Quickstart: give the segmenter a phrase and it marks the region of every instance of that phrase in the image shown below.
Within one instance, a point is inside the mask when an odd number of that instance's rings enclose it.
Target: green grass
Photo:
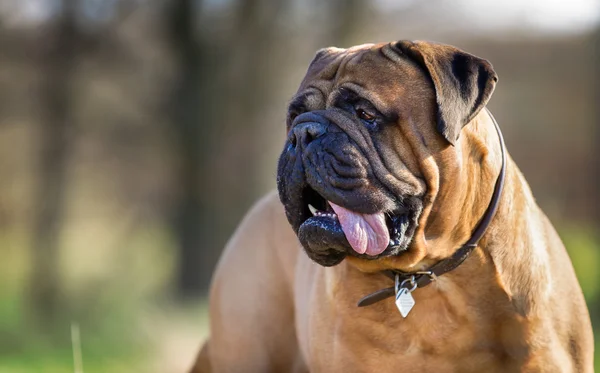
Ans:
[[[73,356],[71,338],[71,320],[62,317],[43,321],[24,317],[23,299],[2,294],[0,305],[0,373],[39,372],[47,373],[60,372],[73,372]],[[82,336],[82,351],[85,373],[102,372],[114,373],[140,371],[148,359],[152,347],[151,343],[146,343],[138,338],[139,330],[127,322],[128,317],[121,314],[106,314],[104,318],[85,317],[80,324]]]
[[[171,350],[165,351],[172,339],[176,346],[182,345],[188,349],[181,357],[182,364],[191,364],[192,356],[206,332],[203,328],[207,324],[206,304],[198,303],[183,308],[163,296],[168,293],[170,275],[173,265],[160,231],[154,230],[137,233],[123,248],[117,247],[118,256],[109,263],[114,263],[107,276],[90,276],[78,279],[68,276],[63,279],[66,283],[60,295],[60,309],[55,317],[45,317],[44,312],[33,312],[28,302],[27,283],[30,259],[25,236],[17,233],[0,232],[0,248],[4,258],[0,263],[0,373],[35,373],[74,372],[71,327],[73,321],[79,325],[84,373],[119,373],[143,372],[150,373],[168,371],[174,365],[163,361],[171,355]],[[90,260],[82,253],[82,257],[68,259],[78,265],[89,265]],[[187,336],[182,341],[178,335]]]

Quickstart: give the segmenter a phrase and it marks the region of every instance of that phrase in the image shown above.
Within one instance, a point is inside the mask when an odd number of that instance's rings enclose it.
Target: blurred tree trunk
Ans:
[[[599,228],[596,232],[600,232],[600,159],[600,139],[600,105],[596,104],[595,107],[595,124],[594,128],[596,141],[595,142],[596,146],[595,147],[596,153],[593,158],[595,162],[595,187],[596,193],[594,194],[595,202],[593,208],[596,226]],[[600,66],[600,25],[596,29],[593,39],[594,60],[592,62],[596,67]],[[596,103],[600,103],[600,72],[598,68],[592,70],[595,72],[594,97]]]
[[[50,320],[56,316],[60,300],[59,283],[59,237],[63,216],[67,162],[69,145],[68,134],[73,126],[70,105],[71,77],[76,51],[77,33],[75,9],[77,0],[62,0],[62,13],[57,16],[49,31],[40,37],[40,70],[43,74],[40,90],[40,126],[38,134],[39,150],[36,168],[37,183],[34,199],[35,214],[33,224],[32,240],[33,258],[30,294],[31,308],[39,320]]]
[[[209,212],[205,202],[210,193],[212,181],[208,174],[212,134],[217,123],[215,119],[214,93],[209,92],[214,85],[218,72],[212,63],[211,46],[196,35],[195,22],[201,2],[196,0],[173,0],[168,27],[178,67],[179,75],[174,88],[169,107],[173,127],[176,134],[176,144],[179,155],[179,178],[178,182],[179,194],[174,213],[173,226],[179,249],[179,276],[177,285],[180,295],[186,298],[197,296],[206,290],[210,275],[218,254],[215,249],[214,220],[210,220]]]
[[[368,0],[335,0],[330,3],[331,8],[330,12],[333,13],[332,19],[336,21],[332,22],[333,28],[331,32],[331,45],[347,48],[362,42],[360,39],[361,32],[366,22],[371,19],[375,19],[372,15]]]
[[[227,39],[214,42],[211,34],[202,35],[202,29],[196,30],[194,26],[201,4],[193,0],[173,0],[169,23],[171,42],[177,58],[179,77],[171,99],[170,111],[172,123],[177,134],[177,151],[181,155],[178,185],[180,193],[174,212],[173,227],[177,237],[179,250],[178,291],[183,298],[195,297],[206,292],[216,262],[226,238],[244,210],[257,195],[260,181],[256,179],[257,156],[263,149],[257,149],[256,136],[260,136],[260,118],[270,86],[266,76],[272,74],[265,63],[274,57],[269,52],[274,40],[273,30],[284,1],[240,0],[232,4],[234,11],[232,31]],[[221,149],[228,151],[234,149],[243,157],[235,169],[221,171],[215,166]],[[231,173],[235,173],[235,185],[230,185]]]
[[[286,46],[286,40],[281,40],[286,7],[291,2],[287,0],[239,0],[234,20],[235,25],[232,44],[236,45],[234,52],[236,56],[233,60],[231,79],[229,87],[231,102],[236,108],[229,120],[232,133],[235,132],[237,139],[236,146],[244,157],[244,163],[249,167],[240,167],[235,171],[240,180],[244,180],[244,188],[235,187],[231,194],[236,196],[237,200],[232,202],[233,208],[238,210],[233,213],[237,216],[244,213],[240,208],[244,209],[261,194],[264,174],[257,169],[262,166],[260,156],[265,150],[265,144],[262,140],[273,127],[272,123],[268,123],[266,112],[270,109],[273,96],[277,91],[276,80],[286,67],[281,48]],[[282,116],[281,127],[286,107],[281,107]]]

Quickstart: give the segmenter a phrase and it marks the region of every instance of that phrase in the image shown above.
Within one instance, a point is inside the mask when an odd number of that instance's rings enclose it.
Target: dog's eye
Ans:
[[[375,116],[366,112],[365,110],[361,109],[356,109],[356,113],[358,117],[362,120],[369,122],[373,122],[375,120]]]

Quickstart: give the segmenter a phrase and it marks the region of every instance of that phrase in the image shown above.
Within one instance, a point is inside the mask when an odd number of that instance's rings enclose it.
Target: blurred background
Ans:
[[[84,372],[182,372],[189,367],[207,331],[206,295],[211,273],[224,244],[245,212],[258,197],[274,187],[276,159],[283,143],[285,109],[317,48],[402,39],[428,39],[452,44],[490,60],[501,78],[489,106],[503,128],[508,149],[525,174],[539,202],[558,229],[570,253],[596,326],[600,323],[600,45],[600,1],[590,0],[551,1],[411,0],[268,0],[0,0],[0,372],[73,372],[73,342],[80,338]]]

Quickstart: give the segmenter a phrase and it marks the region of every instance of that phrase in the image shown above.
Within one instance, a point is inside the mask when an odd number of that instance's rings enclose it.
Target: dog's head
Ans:
[[[387,44],[357,46],[349,49],[327,48],[318,52],[289,107],[287,121],[288,136],[278,164],[278,191],[289,221],[310,258],[324,266],[336,265],[346,257],[370,261],[410,256],[413,262],[424,253],[414,245],[415,236],[424,236],[426,218],[439,194],[439,184],[460,167],[460,158],[453,149],[460,141],[461,129],[474,118],[485,105],[493,92],[497,77],[489,62],[449,46],[425,42],[400,41]]]

